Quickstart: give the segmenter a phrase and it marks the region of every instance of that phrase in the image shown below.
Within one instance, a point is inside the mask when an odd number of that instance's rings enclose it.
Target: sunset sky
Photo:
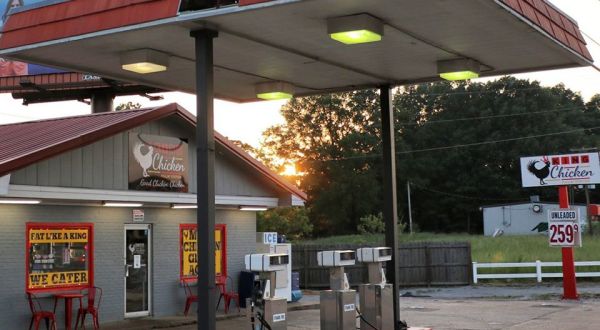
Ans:
[[[215,129],[231,139],[240,140],[255,146],[259,145],[261,134],[267,127],[284,122],[278,111],[284,102],[276,101],[239,104],[219,100],[215,101]],[[7,123],[33,120],[42,118],[58,117],[90,113],[90,107],[86,104],[74,101],[68,102],[58,102],[25,106],[21,105],[21,101],[12,99],[11,94],[0,94],[0,123]],[[600,0],[551,0],[557,7],[577,21],[588,43],[588,48],[596,60],[596,66],[600,66],[600,25],[598,21],[600,14]],[[515,75],[517,77],[538,80],[545,86],[551,86],[562,82],[569,88],[580,93],[587,100],[595,94],[600,93],[600,72],[593,68],[568,69]],[[151,101],[142,97],[120,97],[115,100],[115,105],[130,101],[137,102],[146,107],[150,107],[168,103],[177,102],[191,112],[195,114],[195,95],[181,93],[165,93],[163,101]]]

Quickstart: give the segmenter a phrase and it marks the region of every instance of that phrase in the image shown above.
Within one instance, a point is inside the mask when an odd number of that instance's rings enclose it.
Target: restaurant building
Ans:
[[[175,103],[157,108],[104,113],[5,125],[0,126],[0,210],[2,225],[0,232],[0,272],[2,279],[0,290],[0,318],[3,329],[22,329],[28,325],[31,316],[24,292],[31,291],[43,297],[42,302],[51,309],[55,293],[92,286],[103,288],[100,322],[116,321],[127,317],[176,315],[183,312],[185,295],[180,283],[181,278],[194,277],[197,271],[196,213],[195,176],[196,170],[195,117]],[[256,250],[256,209],[304,204],[305,194],[281,178],[221,135],[216,134],[215,180],[216,204],[215,252],[217,278],[231,277],[237,291],[237,278],[244,265],[243,256]],[[58,325],[62,327],[64,314],[63,303],[59,302],[56,313]]]

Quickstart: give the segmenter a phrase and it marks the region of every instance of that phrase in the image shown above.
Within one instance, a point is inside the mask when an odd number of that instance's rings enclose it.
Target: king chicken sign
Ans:
[[[600,163],[598,153],[581,153],[577,154],[555,155],[528,157],[520,158],[522,181],[522,187],[528,187],[555,186],[568,185],[595,184],[600,182]]]

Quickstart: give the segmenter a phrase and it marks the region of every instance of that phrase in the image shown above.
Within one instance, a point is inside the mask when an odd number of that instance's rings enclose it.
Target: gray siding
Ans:
[[[123,279],[124,231],[124,223],[131,223],[131,209],[76,206],[39,206],[5,205],[0,207],[3,223],[0,240],[0,273],[2,277],[2,284],[0,288],[0,317],[2,328],[7,330],[27,328],[30,315],[25,296],[25,223],[29,221],[36,222],[94,222],[94,247],[95,284],[103,288],[104,293],[100,317],[102,322],[121,320],[124,314],[124,283]],[[179,271],[179,224],[194,222],[195,212],[191,210],[173,210],[165,208],[145,208],[145,223],[152,224],[153,252],[153,297],[152,314],[158,316],[181,314],[184,306],[184,290],[178,285]],[[236,280],[235,288],[237,291],[237,277],[243,266],[243,255],[255,251],[255,212],[249,212],[216,210],[216,222],[227,224],[228,273]],[[60,303],[56,314],[61,326],[64,312]],[[48,299],[47,302],[50,309],[52,300]]]
[[[193,193],[197,192],[195,179],[196,173],[196,151],[194,131],[190,125],[175,117],[171,117],[155,122],[148,123],[130,131],[118,134],[86,146],[60,155],[14,172],[11,176],[11,184],[117,190],[128,190],[128,160],[129,132],[178,137],[188,139],[190,180],[189,191]],[[219,195],[228,195],[262,197],[277,197],[281,193],[273,186],[268,184],[247,166],[229,155],[218,147],[216,155],[215,168],[215,192]]]

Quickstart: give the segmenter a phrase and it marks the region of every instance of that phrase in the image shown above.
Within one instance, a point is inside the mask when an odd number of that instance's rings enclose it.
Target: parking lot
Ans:
[[[560,298],[561,288],[558,284],[552,285],[492,286],[473,286],[450,288],[413,289],[403,292],[405,296],[401,298],[401,318],[414,327],[429,327],[436,329],[524,329],[530,330],[541,329],[547,330],[560,329],[600,329],[600,285],[592,284],[580,285],[581,301],[565,301]],[[319,329],[319,309],[291,311],[288,316],[288,330],[306,330]],[[227,330],[242,329],[249,329],[249,323],[244,317],[217,322],[217,329]],[[179,327],[178,330],[194,330],[195,326]]]

